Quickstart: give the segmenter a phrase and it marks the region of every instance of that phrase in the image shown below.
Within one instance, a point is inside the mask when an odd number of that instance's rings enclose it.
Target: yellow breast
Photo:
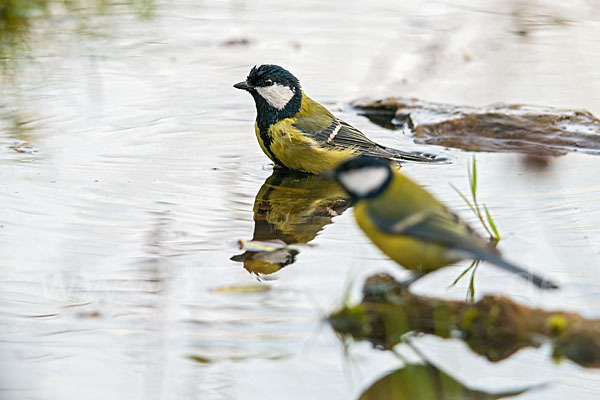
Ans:
[[[269,133],[273,140],[269,147],[274,155],[288,168],[295,170],[300,170],[312,173],[321,173],[334,168],[344,161],[357,156],[356,151],[352,149],[339,149],[322,147],[315,141],[294,127],[291,119],[285,119],[270,127]]]
[[[367,213],[367,205],[365,201],[359,201],[355,207],[354,212],[357,223],[374,244],[389,257],[405,268],[414,271],[420,271],[424,273],[433,271],[458,260],[453,258],[446,247],[431,243],[424,242],[409,236],[388,234],[382,231],[372,222]]]
[[[328,110],[307,96],[303,94],[301,110],[292,118],[283,119],[270,126],[267,133],[272,142],[268,144],[263,141],[257,124],[255,124],[256,135],[262,150],[274,163],[279,163],[290,169],[304,171],[317,174],[334,168],[343,162],[360,154],[357,150],[350,148],[345,149],[328,146],[322,146],[308,135],[297,129],[294,124],[300,120],[312,131],[327,129],[334,117]]]

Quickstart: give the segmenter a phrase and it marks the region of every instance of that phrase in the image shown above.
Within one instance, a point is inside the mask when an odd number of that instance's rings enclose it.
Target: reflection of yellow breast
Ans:
[[[264,184],[257,195],[254,206],[254,216],[255,222],[264,221],[279,234],[284,236],[278,238],[290,243],[306,243],[313,239],[323,226],[330,223],[332,217],[344,211],[349,205],[345,192],[333,181],[314,175],[307,175],[300,178],[297,174],[286,177],[279,181],[281,173],[274,173]],[[259,240],[272,239],[271,237],[266,238],[261,236]]]
[[[388,234],[382,231],[372,222],[367,213],[367,203],[361,200],[356,206],[354,210],[355,217],[359,226],[377,247],[397,263],[410,270],[428,272],[436,270],[457,260],[449,257],[447,248],[433,243],[428,243],[408,236]]]
[[[285,169],[275,169],[262,186],[256,196],[253,210],[255,223],[253,240],[271,242],[283,244],[301,244],[311,242],[324,226],[332,222],[332,217],[341,214],[351,205],[344,190],[332,180],[327,179],[321,176],[292,171]],[[244,261],[244,267],[250,272],[261,274],[271,274],[295,261],[295,257],[298,252],[294,249],[286,248],[274,251],[247,251],[231,258],[235,261]]]
[[[285,119],[273,125],[269,129],[269,135],[273,139],[270,145],[270,150],[287,168],[295,170],[300,170],[312,173],[321,173],[326,171],[332,169],[344,161],[356,156],[357,152],[353,149],[338,149],[321,147],[317,142],[305,135],[292,125],[292,119]],[[256,134],[261,148],[269,158],[272,158],[260,136],[258,128],[256,127]]]

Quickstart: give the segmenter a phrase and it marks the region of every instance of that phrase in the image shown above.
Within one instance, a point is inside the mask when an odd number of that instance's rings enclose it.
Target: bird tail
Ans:
[[[438,155],[429,153],[419,152],[407,152],[392,148],[388,147],[383,147],[384,151],[390,154],[390,158],[397,161],[425,162],[430,163],[448,163],[449,159],[445,157]]]
[[[515,274],[529,281],[541,289],[558,289],[559,287],[557,284],[548,279],[524,269],[503,259],[499,254],[495,254],[491,252],[478,249],[471,249],[478,258],[489,262],[507,271]]]

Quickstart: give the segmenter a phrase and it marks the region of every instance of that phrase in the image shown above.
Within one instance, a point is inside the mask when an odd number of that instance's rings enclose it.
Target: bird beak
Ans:
[[[244,81],[240,82],[239,82],[233,85],[234,88],[240,89],[248,91],[251,89],[251,86],[250,86]]]

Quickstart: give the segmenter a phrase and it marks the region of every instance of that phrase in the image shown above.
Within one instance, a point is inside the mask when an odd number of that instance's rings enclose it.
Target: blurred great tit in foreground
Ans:
[[[263,151],[276,165],[294,170],[299,170],[311,173],[319,173],[332,169],[344,161],[363,155],[398,161],[414,161],[419,162],[446,161],[435,156],[414,152],[406,152],[383,146],[373,142],[357,129],[337,118],[323,106],[308,97],[302,90],[298,79],[281,66],[266,64],[253,67],[245,81],[237,83],[233,87],[248,91],[255,100],[257,111],[255,127],[256,136]]]
[[[484,260],[531,281],[535,285],[543,289],[558,288],[556,284],[509,262],[503,259],[497,249],[490,244],[422,187],[391,167],[388,161],[369,157],[359,157],[346,162],[324,175],[336,179],[356,203],[354,213],[359,226],[378,248],[395,261],[415,274],[411,282],[426,274],[463,259]]]

